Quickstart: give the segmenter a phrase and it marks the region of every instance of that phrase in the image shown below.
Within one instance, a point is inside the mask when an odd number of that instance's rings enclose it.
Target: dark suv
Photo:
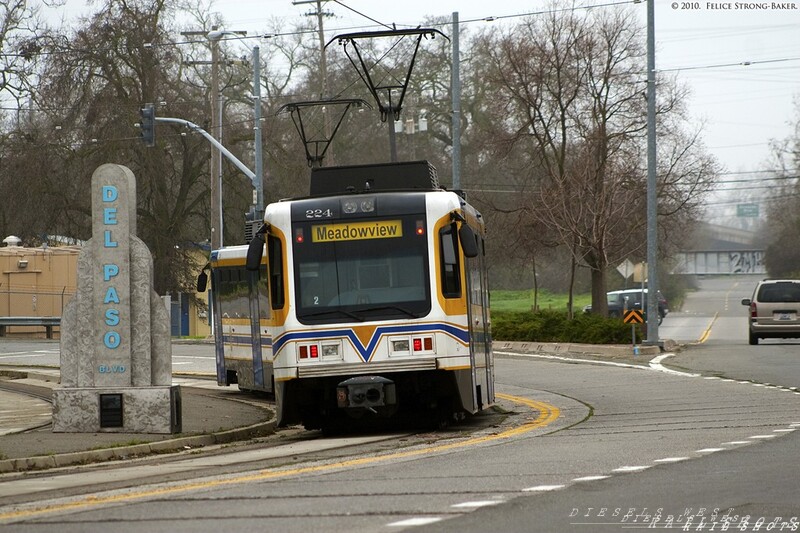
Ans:
[[[646,315],[647,297],[648,289],[635,288],[612,291],[607,293],[608,316],[623,318],[625,311],[635,308],[643,310]],[[658,290],[658,322],[660,325],[669,311],[667,301]],[[591,312],[591,306],[584,307],[584,312]]]
[[[613,291],[607,293],[607,300],[609,316],[617,316],[622,317],[625,309],[629,310],[635,308],[642,309],[646,314],[647,306],[648,289],[644,288],[644,294],[640,288],[636,289],[628,289]],[[658,292],[658,321],[659,325],[668,312],[667,302],[659,290]]]
[[[749,307],[749,344],[754,345],[758,344],[760,338],[800,338],[800,321],[797,317],[800,313],[800,280],[785,280],[765,279],[758,283],[751,298],[742,300],[741,304]]]

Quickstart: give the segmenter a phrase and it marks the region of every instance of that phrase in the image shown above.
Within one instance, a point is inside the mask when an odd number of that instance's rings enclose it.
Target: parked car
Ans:
[[[625,311],[635,308],[643,310],[646,316],[647,306],[647,297],[648,289],[634,288],[607,292],[608,317],[623,317]],[[663,297],[662,293],[658,290],[658,323],[661,324],[664,318],[669,312],[667,300]],[[591,305],[584,306],[584,312],[591,312]]]
[[[759,282],[754,290],[752,298],[744,298],[741,303],[749,308],[748,327],[749,344],[756,346],[761,338],[800,338],[800,321],[797,316],[800,312],[800,280],[780,279],[766,279]]]

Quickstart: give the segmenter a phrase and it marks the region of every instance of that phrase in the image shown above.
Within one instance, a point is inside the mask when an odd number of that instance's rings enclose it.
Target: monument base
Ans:
[[[166,386],[102,388],[58,388],[53,390],[53,432],[68,433],[96,433],[100,432],[121,433],[180,433],[182,429],[182,411],[180,385]]]

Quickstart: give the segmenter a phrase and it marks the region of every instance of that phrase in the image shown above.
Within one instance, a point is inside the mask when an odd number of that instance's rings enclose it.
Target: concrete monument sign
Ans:
[[[77,293],[64,308],[61,325],[61,387],[53,391],[53,432],[102,432],[173,433],[181,431],[181,410],[180,387],[172,386],[169,318],[165,307],[153,288],[153,262],[148,248],[136,235],[136,188],[134,174],[125,166],[109,164],[97,168],[92,177],[93,235],[81,251],[78,261]]]

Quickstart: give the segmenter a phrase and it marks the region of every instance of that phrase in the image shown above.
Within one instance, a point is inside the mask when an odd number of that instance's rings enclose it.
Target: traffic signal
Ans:
[[[154,105],[150,103],[144,105],[144,107],[140,109],[140,121],[139,125],[141,130],[141,137],[147,147],[151,147],[155,146],[155,114]]]

